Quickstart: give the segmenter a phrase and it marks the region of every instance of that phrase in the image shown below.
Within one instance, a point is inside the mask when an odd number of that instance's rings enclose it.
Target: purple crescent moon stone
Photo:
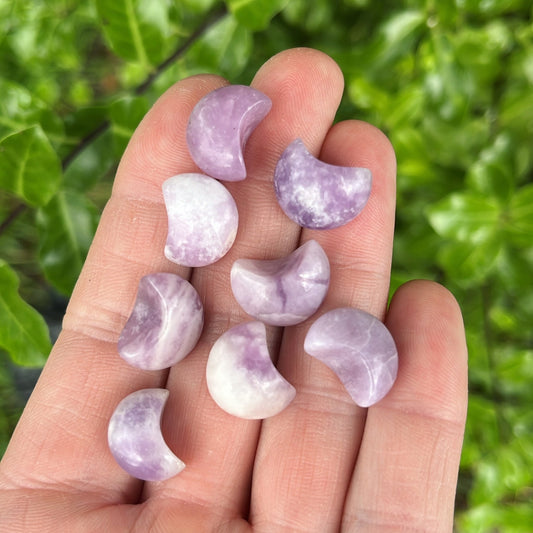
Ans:
[[[118,351],[121,357],[132,365],[145,370],[158,370],[170,367],[181,360],[190,353],[199,339],[203,326],[203,307],[197,292],[191,284],[177,275],[169,273],[153,273],[140,279],[136,300],[131,314],[119,338]]]
[[[365,168],[336,166],[322,162],[310,154],[301,140],[296,138],[286,149],[281,156],[275,169],[274,180],[275,191],[279,203],[286,215],[301,226],[313,229],[330,229],[344,225],[357,216],[366,204],[370,194],[372,178],[370,170]]]
[[[330,272],[329,261],[322,247],[315,240],[310,240],[286,257],[280,259],[266,260],[238,259],[233,265],[231,271],[231,284],[234,296],[243,309],[253,317],[270,325],[285,326],[297,324],[305,320],[317,310],[325,298],[329,286]]]
[[[188,173],[174,176],[166,180],[162,187],[168,218],[168,233],[165,249],[165,256],[170,260],[181,265],[192,267],[204,266],[215,262],[225,255],[234,243],[238,228],[238,212],[234,199],[226,188],[219,182],[213,178],[200,174]]]
[[[208,389],[214,401],[225,411],[237,417],[248,419],[263,419],[278,414],[292,401],[296,393],[294,387],[284,379],[275,367],[270,357],[266,340],[266,329],[264,323],[253,321],[236,326],[225,332],[214,344],[209,355],[206,370],[206,378]]]
[[[362,407],[369,407],[383,398],[390,390],[397,376],[398,364],[398,355],[394,340],[385,325],[375,317],[363,311],[352,308],[338,308],[324,314],[313,323],[305,337],[304,350],[327,365],[336,373],[355,403]]]
[[[271,109],[272,104],[270,99],[259,91],[244,85],[230,85],[213,91],[202,98],[194,108],[190,116],[186,134],[186,138],[191,156],[200,169],[208,175],[221,180],[236,181],[242,180],[247,176],[243,156],[244,147],[250,135]]]
[[[165,480],[181,472],[185,465],[169,448],[163,438],[161,431],[161,416],[169,394],[168,389],[141,389],[129,395],[118,404],[110,420],[108,428],[108,442],[110,450],[118,464],[131,475],[139,479],[147,481],[158,481]]]

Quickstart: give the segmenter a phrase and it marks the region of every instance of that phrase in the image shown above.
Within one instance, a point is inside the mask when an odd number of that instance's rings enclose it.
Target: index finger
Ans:
[[[190,270],[167,261],[162,253],[166,235],[166,214],[161,191],[161,183],[173,174],[196,171],[196,167],[189,156],[185,141],[185,129],[190,112],[200,97],[227,82],[217,76],[202,76],[183,80],[172,87],[157,101],[138,127],[129,144],[118,169],[111,197],[105,208],[85,264],[68,306],[61,333],[16,429],[2,462],[2,472],[24,486],[57,484],[75,486],[101,494],[103,498],[136,499],[142,484],[117,468],[109,451],[105,437],[110,414],[120,400],[135,389],[165,386],[167,371],[142,372],[124,363],[117,353],[117,339],[135,299],[138,282],[143,275],[155,271],[174,272],[187,279]]]

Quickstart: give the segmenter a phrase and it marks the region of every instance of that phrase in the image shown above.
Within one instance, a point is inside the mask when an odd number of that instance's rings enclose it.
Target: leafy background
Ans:
[[[398,157],[398,207],[392,288],[413,277],[436,279],[454,291],[464,312],[470,355],[470,403],[456,502],[456,529],[460,532],[530,532],[533,522],[533,386],[533,292],[531,287],[533,215],[533,10],[529,0],[340,0],[156,0],[0,0],[0,455],[5,448],[39,369],[44,364],[109,192],[114,171],[130,135],[153,101],[175,80],[200,72],[219,72],[235,83],[249,83],[254,72],[269,56],[292,46],[313,46],[335,57],[346,77],[346,88],[338,119],[357,117],[371,122],[389,134]]]

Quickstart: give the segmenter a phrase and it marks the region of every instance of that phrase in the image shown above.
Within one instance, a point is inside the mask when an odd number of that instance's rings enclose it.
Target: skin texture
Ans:
[[[413,281],[398,289],[385,316],[390,276],[395,202],[395,156],[387,138],[372,126],[354,120],[331,126],[343,92],[343,77],[335,62],[320,52],[300,48],[276,55],[261,68],[251,84],[272,98],[273,109],[252,134],[246,148],[247,180],[227,184],[239,207],[240,225],[234,247],[216,264],[192,271],[165,260],[166,216],[161,190],[162,181],[175,174],[198,171],[188,154],[184,131],[192,108],[203,95],[228,82],[211,75],[182,80],[163,95],[140,124],[129,145],[118,170],[114,188],[64,320],[64,327],[0,465],[0,530],[14,532],[52,531],[179,532],[390,532],[405,531],[450,532],[467,403],[467,355],[461,313],[451,293],[433,282]],[[205,364],[211,345],[223,331],[247,318],[232,297],[228,274],[234,260],[241,257],[265,259],[286,255],[310,238],[318,240],[331,262],[331,286],[322,309],[353,305],[384,319],[399,348],[398,378],[387,398],[367,410],[355,406],[332,371],[302,350],[309,321],[284,330],[269,328],[269,344],[282,374],[298,391],[293,403],[279,415],[263,422],[238,419],[221,411],[209,396],[205,383]],[[116,342],[132,307],[139,278],[152,271],[172,271],[192,281],[205,305],[205,329],[195,350],[170,371],[144,372],[128,366],[116,353]],[[296,137],[302,138],[311,152],[330,164],[370,167],[373,174],[373,188],[365,210],[348,225],[326,232],[301,230],[283,214],[276,201],[271,179],[276,163],[286,146]],[[182,473],[166,482],[143,483],[128,476],[113,460],[106,439],[108,420],[119,401],[134,390],[150,387],[168,387],[170,396],[163,415],[163,433],[170,448],[188,465]]]

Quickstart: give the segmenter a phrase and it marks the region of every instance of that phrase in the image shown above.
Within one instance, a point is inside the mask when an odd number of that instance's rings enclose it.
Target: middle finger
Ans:
[[[236,200],[239,213],[239,232],[231,251],[216,264],[194,271],[192,281],[204,302],[205,316],[205,329],[196,350],[170,372],[167,388],[171,391],[166,418],[180,423],[167,428],[168,441],[187,465],[183,473],[162,485],[147,486],[147,495],[162,491],[165,496],[184,501],[192,501],[221,515],[247,513],[251,472],[260,426],[260,421],[241,420],[222,411],[209,396],[205,380],[205,365],[210,348],[218,336],[236,323],[251,319],[236,304],[230,289],[230,269],[234,260],[241,257],[266,258],[284,256],[297,246],[300,230],[281,213],[276,201],[272,181],[274,166],[285,147],[296,137],[302,137],[316,154],[332,122],[342,94],[343,84],[341,73],[335,63],[325,55],[312,50],[300,49],[282,53],[267,62],[258,73],[252,85],[269,96],[273,103],[271,111],[250,137],[245,155],[249,175],[243,182],[225,184]],[[276,344],[275,333],[270,340],[271,346]]]

